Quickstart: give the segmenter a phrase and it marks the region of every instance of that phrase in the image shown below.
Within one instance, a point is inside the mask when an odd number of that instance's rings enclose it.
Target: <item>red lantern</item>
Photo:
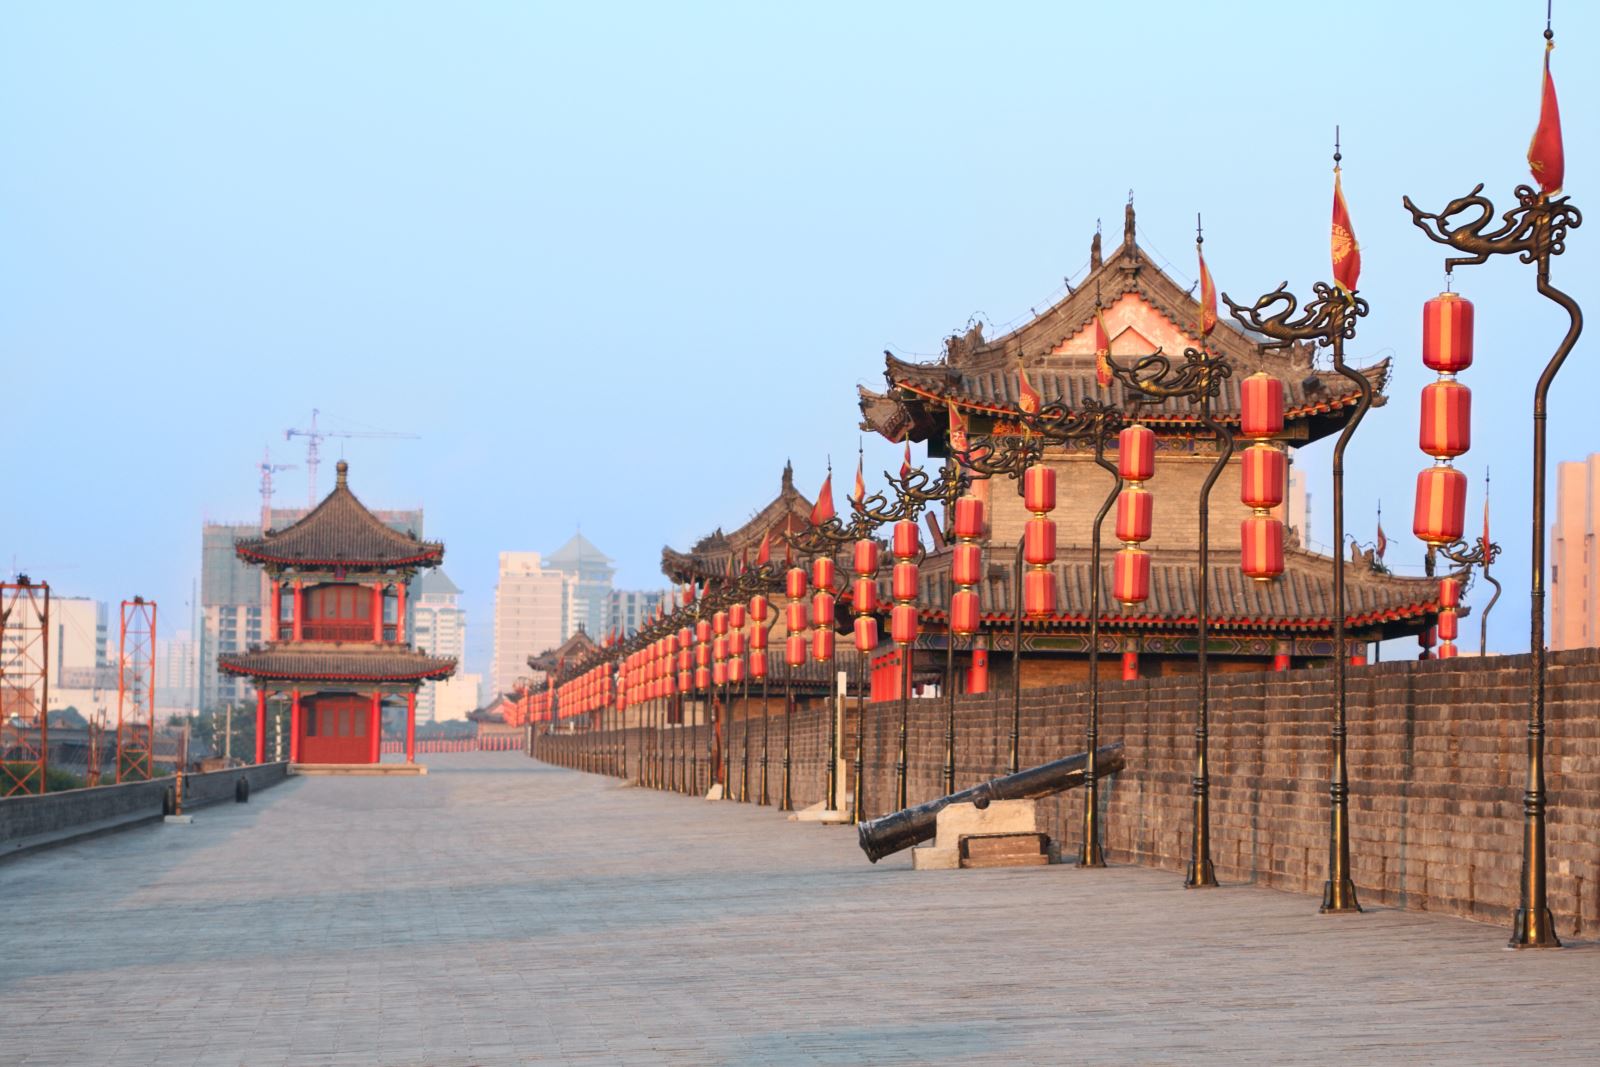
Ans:
[[[1155,435],[1147,426],[1133,425],[1125,428],[1119,434],[1118,446],[1119,452],[1118,461],[1119,471],[1124,481],[1141,482],[1151,479],[1154,472],[1155,448]]]
[[[696,668],[709,667],[711,660],[711,647],[709,643],[696,644],[694,651],[694,663]]]
[[[975,495],[967,494],[957,499],[955,503],[953,527],[953,536],[958,539],[981,539],[984,535],[984,512],[983,501]]]
[[[860,577],[855,580],[853,587],[853,608],[858,615],[870,613],[876,610],[877,604],[877,590],[876,579],[869,577]]]
[[[835,650],[835,633],[830,627],[816,629],[813,634],[813,657],[819,661],[827,661],[833,658]]]
[[[1429,545],[1439,546],[1451,544],[1462,537],[1464,528],[1467,479],[1464,473],[1450,466],[1436,465],[1421,472],[1417,479],[1413,529],[1415,535]]]
[[[918,633],[918,621],[916,605],[907,603],[896,604],[891,614],[891,637],[896,644],[908,645],[915,641]]]
[[[696,622],[694,631],[695,637],[695,641],[700,644],[703,644],[710,641],[712,634],[712,627],[710,621],[702,619]]]
[[[879,565],[879,544],[871,538],[862,538],[855,542],[853,548],[853,571],[858,576],[863,576],[875,574]]]
[[[1471,366],[1473,359],[1473,304],[1457,294],[1446,292],[1425,303],[1423,317],[1423,361],[1427,367],[1441,373],[1456,373]]]
[[[1454,578],[1447,577],[1440,580],[1439,595],[1439,604],[1441,608],[1454,608],[1459,605],[1460,585]]]
[[[729,628],[729,622],[728,613],[724,610],[719,610],[713,613],[712,624],[713,633],[719,636],[727,635]]]
[[[767,621],[768,615],[768,599],[762,595],[754,595],[749,602],[749,615],[752,622],[759,626]]]
[[[898,601],[915,600],[919,592],[919,569],[917,563],[899,562],[893,567],[892,590],[892,597]]]
[[[959,589],[952,596],[950,614],[950,628],[955,634],[970,635],[977,631],[979,624],[979,597],[975,590],[968,589]]]
[[[1287,463],[1285,453],[1271,445],[1258,443],[1245,448],[1242,460],[1241,481],[1241,500],[1250,508],[1263,511],[1275,508],[1283,502],[1287,470]]]
[[[1263,372],[1258,372],[1247,377],[1240,383],[1241,405],[1241,436],[1253,438],[1268,438],[1281,433],[1284,425],[1284,391],[1282,381]]]
[[[733,684],[738,684],[745,680],[745,661],[741,658],[733,658],[728,661],[727,667],[728,683]]]
[[[1449,459],[1462,455],[1470,449],[1471,427],[1471,393],[1469,388],[1452,378],[1443,378],[1424,387],[1421,394],[1421,416],[1419,428],[1419,446],[1423,452],[1437,459]]]
[[[1283,524],[1271,516],[1257,514],[1246,518],[1241,523],[1242,569],[1247,576],[1256,581],[1270,581],[1281,575],[1284,569],[1283,536]]]
[[[1056,524],[1052,520],[1040,518],[1027,520],[1024,529],[1024,559],[1027,564],[1034,566],[1044,566],[1054,562],[1056,555]]]
[[[801,666],[807,661],[807,641],[805,635],[801,633],[791,633],[786,640],[786,662],[791,667]]]
[[[1449,641],[1441,641],[1441,642],[1436,654],[1437,658],[1442,659],[1456,658],[1458,655],[1458,650],[1455,644]]]
[[[1440,641],[1455,641],[1458,637],[1458,613],[1452,610],[1443,610],[1438,614],[1437,636]]]
[[[863,614],[857,616],[854,622],[854,637],[855,647],[857,651],[864,654],[871,653],[878,645],[879,637],[877,620],[870,615]]]
[[[915,558],[920,552],[919,528],[915,520],[899,520],[893,525],[892,538],[893,555],[899,559]]]
[[[677,648],[680,650],[687,650],[692,644],[694,639],[693,635],[693,631],[689,626],[685,625],[677,632]]]
[[[819,593],[814,596],[812,603],[812,625],[821,628],[832,629],[835,615],[836,599],[831,593]]]
[[[725,661],[718,661],[713,665],[712,674],[712,683],[716,686],[722,686],[726,684],[728,680],[727,671],[727,665]]]
[[[745,606],[741,603],[735,603],[728,608],[730,626],[736,630],[742,630],[746,623],[746,611]]]
[[[1113,572],[1113,597],[1125,606],[1143,602],[1148,598],[1150,585],[1150,555],[1143,550],[1129,547],[1119,550],[1115,556]]]
[[[1152,536],[1153,514],[1153,495],[1140,485],[1132,485],[1123,489],[1117,501],[1116,526],[1116,539],[1130,544],[1146,542]]]
[[[790,600],[786,606],[787,618],[787,630],[791,633],[795,633],[805,630],[809,623],[809,610],[806,601],[802,599]]]
[[[812,564],[812,583],[814,588],[831,590],[834,586],[836,564],[833,558],[825,556],[816,558]]]
[[[697,666],[693,672],[694,686],[696,690],[705,690],[711,685],[711,671],[708,667],[702,666]]]
[[[769,628],[758,626],[752,629],[750,636],[750,647],[753,652],[765,652],[769,646]]]
[[[1025,615],[1032,618],[1045,617],[1054,614],[1056,607],[1056,585],[1054,573],[1047,568],[1031,569],[1024,575],[1023,604]]]
[[[749,669],[750,677],[754,680],[761,680],[767,677],[767,658],[763,647],[761,655],[752,655],[749,663]]]
[[[786,572],[786,596],[790,601],[802,599],[807,594],[807,577],[805,569],[795,565]]]
[[[1056,505],[1056,470],[1052,467],[1041,464],[1037,464],[1027,468],[1024,473],[1024,509],[1037,515],[1052,511]]]
[[[712,646],[713,650],[712,654],[714,659],[726,659],[728,655],[728,636],[724,634],[716,636],[713,640]]]
[[[952,551],[952,582],[959,586],[969,586],[977,584],[981,580],[982,560],[982,551],[979,545],[970,542],[958,544]]]

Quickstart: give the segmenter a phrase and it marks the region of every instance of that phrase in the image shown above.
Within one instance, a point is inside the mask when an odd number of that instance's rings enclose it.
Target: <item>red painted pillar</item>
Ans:
[[[303,580],[297,578],[294,583],[293,598],[293,608],[292,639],[297,642],[303,640],[304,598]]]
[[[1138,652],[1123,652],[1122,657],[1122,680],[1137,680],[1139,676]]]
[[[415,763],[416,747],[415,732],[416,692],[413,688],[407,695],[406,742],[405,755],[407,764]]]
[[[1287,654],[1278,654],[1274,656],[1273,666],[1273,670],[1279,672],[1289,671],[1291,663],[1291,657]]]
[[[383,620],[384,594],[382,584],[377,582],[372,589],[371,602],[372,622],[373,626],[372,639],[375,643],[381,643],[383,639]]]
[[[296,689],[292,691],[290,734],[290,762],[295,763],[300,761],[300,743],[302,731],[302,713],[300,690]]]
[[[374,690],[371,700],[370,759],[372,763],[381,763],[382,709],[382,699],[380,691]]]
[[[407,601],[407,583],[402,580],[396,583],[397,609],[396,632],[396,642],[402,644],[406,643],[405,620]]]
[[[269,641],[274,642],[281,640],[282,583],[274,577],[270,597],[270,620]]]
[[[258,687],[256,695],[255,752],[255,764],[261,764],[265,762],[266,720],[266,690],[262,687]]]

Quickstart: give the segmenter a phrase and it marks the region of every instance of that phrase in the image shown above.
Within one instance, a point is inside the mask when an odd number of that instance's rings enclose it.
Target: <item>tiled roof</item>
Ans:
[[[725,577],[731,564],[748,556],[752,566],[763,537],[771,533],[771,551],[773,560],[782,560],[785,548],[782,538],[789,516],[794,516],[793,527],[798,532],[806,527],[813,503],[794,487],[792,466],[785,465],[779,494],[753,517],[733,532],[725,534],[720,528],[700,540],[686,553],[667,547],[662,548],[662,571],[672,581]]]
[[[283,531],[269,531],[260,538],[236,540],[234,549],[241,558],[254,562],[306,567],[341,567],[357,569],[381,569],[406,566],[434,566],[442,560],[443,544],[419,540],[415,535],[396,531],[375,517],[347,488],[347,464],[340,460],[336,487],[313,511]]]
[[[407,647],[360,646],[329,643],[325,645],[300,644],[293,647],[270,646],[237,653],[223,653],[218,656],[218,668],[227,673],[275,681],[399,682],[443,679],[455,672],[456,660],[434,657]]]

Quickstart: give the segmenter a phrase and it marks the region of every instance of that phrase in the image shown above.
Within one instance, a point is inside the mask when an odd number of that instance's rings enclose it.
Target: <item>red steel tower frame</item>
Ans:
[[[34,583],[19,575],[14,583],[0,583],[0,796],[45,792],[48,763],[48,683],[49,583]]]
[[[152,777],[154,706],[156,603],[136,596],[132,601],[122,601],[118,670],[118,709],[116,759],[116,781],[147,780]]]

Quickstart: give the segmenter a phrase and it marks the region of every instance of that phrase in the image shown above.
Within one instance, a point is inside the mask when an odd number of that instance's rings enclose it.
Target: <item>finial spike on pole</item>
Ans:
[[[1335,164],[1335,170],[1339,170],[1339,165],[1342,159],[1341,148],[1341,131],[1340,126],[1336,123],[1335,138],[1335,150],[1333,154],[1333,160]]]

